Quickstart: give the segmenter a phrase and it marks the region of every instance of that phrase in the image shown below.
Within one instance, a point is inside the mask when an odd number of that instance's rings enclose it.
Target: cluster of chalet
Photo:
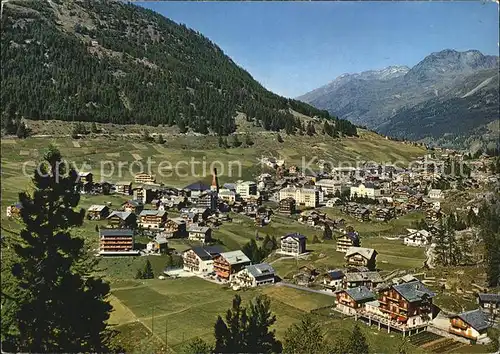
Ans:
[[[187,250],[182,254],[184,270],[201,276],[211,276],[223,283],[230,283],[234,288],[253,287],[275,283],[275,271],[268,263],[252,264],[249,258],[240,250],[225,252],[218,246],[209,246],[205,245],[193,247]]]
[[[154,176],[144,173],[135,174],[134,184],[130,181],[122,181],[110,185],[109,192],[132,197],[122,204],[119,210],[111,210],[110,205],[92,205],[88,208],[87,215],[88,220],[107,220],[107,225],[99,230],[100,246],[99,255],[136,255],[140,252],[134,248],[134,236],[139,232],[151,236],[151,241],[146,246],[146,253],[160,253],[168,250],[168,238],[184,238],[202,244],[208,244],[212,242],[212,228],[219,226],[224,221],[231,221],[226,212],[226,201],[220,198],[217,177],[215,173],[211,187],[205,185],[201,182],[197,182],[180,189],[165,186],[157,183]],[[93,185],[91,173],[82,173],[79,180],[85,185]],[[256,191],[251,185],[247,185],[246,195],[254,195]],[[169,217],[169,210],[175,210],[179,216]],[[89,191],[94,187],[84,187]],[[240,190],[245,193],[244,188]]]

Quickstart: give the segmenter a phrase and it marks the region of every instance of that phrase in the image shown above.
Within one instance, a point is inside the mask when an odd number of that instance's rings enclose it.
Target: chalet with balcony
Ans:
[[[134,176],[134,180],[136,184],[153,183],[157,182],[156,181],[155,177],[156,176],[145,173],[139,173]]]
[[[336,247],[336,251],[345,253],[351,247],[360,247],[361,243],[360,242],[359,235],[357,232],[351,231],[352,232],[347,232],[337,238]]]
[[[141,185],[133,189],[133,198],[140,201],[144,204],[150,203],[153,200],[159,197],[162,186],[159,184],[150,183],[146,183],[146,184]]]
[[[133,230],[127,229],[100,229],[99,233],[100,243],[100,249],[99,254],[104,256],[107,255],[138,255],[140,252],[134,250]]]
[[[490,326],[486,314],[480,309],[464,312],[454,316],[451,316],[450,319],[449,333],[468,339],[473,343],[479,342],[487,338],[487,330]]]
[[[142,210],[139,216],[139,226],[145,229],[152,229],[157,230],[162,229],[165,224],[167,220],[167,212],[162,210]]]
[[[374,215],[375,220],[382,222],[388,221],[396,217],[396,211],[394,207],[387,207],[385,208],[377,208],[375,212],[375,217]]]
[[[201,243],[204,244],[211,241],[212,229],[209,227],[205,226],[201,226],[193,224],[193,225],[188,226],[187,231],[188,235],[188,239],[191,241],[196,241]]]
[[[223,250],[218,246],[196,246],[182,253],[183,263],[183,269],[190,272],[197,274],[206,274],[214,272],[214,258],[218,256]]]
[[[113,211],[107,218],[109,228],[128,228],[132,229],[136,227],[136,215],[130,212],[118,211]]]
[[[354,315],[359,311],[364,309],[364,304],[368,302],[376,299],[376,295],[366,287],[363,286],[339,291],[336,295],[336,301],[335,301],[337,310],[343,313],[350,315]]]
[[[122,207],[124,211],[134,213],[138,215],[143,210],[144,206],[144,204],[139,200],[130,200],[122,204]]]
[[[246,266],[251,264],[250,259],[240,250],[235,251],[222,253],[215,258],[213,267],[216,274],[218,278],[225,280],[231,280],[234,274],[240,271]]]
[[[365,267],[371,270],[376,270],[376,257],[378,253],[373,249],[369,248],[357,247],[351,247],[346,251],[345,258],[347,267]]]
[[[87,213],[87,218],[90,220],[101,220],[107,218],[110,212],[109,207],[105,205],[92,205],[88,208]]]
[[[218,201],[218,197],[217,192],[210,191],[206,191],[199,195],[195,202],[195,206],[198,208],[208,209],[213,212],[217,210]]]
[[[186,236],[187,235],[186,226],[186,222],[184,219],[180,218],[173,218],[167,220],[164,227],[164,234],[165,234],[167,238],[181,238]]]
[[[296,203],[294,198],[289,197],[279,201],[279,208],[278,206],[279,213],[290,215],[294,214],[296,210]]]
[[[126,181],[115,182],[115,187],[116,193],[126,195],[131,195],[132,191],[132,182]]]
[[[296,256],[298,256],[306,252],[306,236],[298,233],[292,233],[281,237],[280,241],[281,245],[280,253]]]
[[[500,315],[500,294],[488,293],[478,293],[477,301],[480,306],[486,313],[496,315]]]
[[[417,280],[409,282],[390,286],[379,293],[380,310],[389,318],[395,321],[399,324],[404,324],[411,328],[417,326],[428,323],[432,318],[433,305],[432,300],[435,295],[435,293],[428,289],[424,284]]]
[[[272,266],[266,263],[259,263],[261,264],[249,265],[247,266],[233,276],[231,282],[233,286],[240,287],[255,287],[264,285],[269,284],[273,284],[275,281],[275,272]]]
[[[378,285],[383,283],[383,279],[379,273],[375,271],[363,271],[361,272],[350,272],[346,273],[343,279],[343,284],[344,288],[353,288],[363,286],[367,287],[369,289],[375,289]]]

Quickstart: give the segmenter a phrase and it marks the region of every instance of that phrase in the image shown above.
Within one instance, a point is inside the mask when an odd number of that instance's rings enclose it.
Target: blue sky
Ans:
[[[220,46],[222,50],[267,88],[279,94],[289,97],[295,97],[325,84],[342,74],[382,68],[392,65],[404,65],[413,66],[430,53],[448,48],[458,50],[478,49],[485,54],[498,55],[498,4],[491,2],[341,2],[144,2],[139,5],[152,9],[177,22],[199,31]]]

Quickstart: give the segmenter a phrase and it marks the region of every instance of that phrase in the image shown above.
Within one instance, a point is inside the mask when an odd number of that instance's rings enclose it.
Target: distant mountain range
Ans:
[[[373,70],[355,74],[343,74],[330,83],[297,98],[320,109],[325,109],[334,114],[360,125],[364,125],[381,133],[400,138],[454,145],[470,144],[472,139],[488,139],[496,135],[488,136],[492,123],[498,120],[499,57],[484,55],[475,49],[463,52],[448,49],[429,55],[411,69],[405,66],[391,66],[381,70]]]

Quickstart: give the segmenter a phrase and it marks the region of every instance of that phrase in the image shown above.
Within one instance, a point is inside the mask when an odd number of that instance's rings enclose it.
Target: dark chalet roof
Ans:
[[[478,331],[481,331],[488,328],[489,326],[486,316],[481,309],[477,309],[475,310],[469,311],[461,313],[453,317],[457,317],[461,319],[472,327]]]
[[[500,294],[484,293],[478,293],[479,300],[483,302],[493,303],[497,303],[500,304]]]
[[[184,188],[184,189],[194,191],[203,191],[211,189],[209,188],[211,187],[201,181],[197,181],[185,187]]]

